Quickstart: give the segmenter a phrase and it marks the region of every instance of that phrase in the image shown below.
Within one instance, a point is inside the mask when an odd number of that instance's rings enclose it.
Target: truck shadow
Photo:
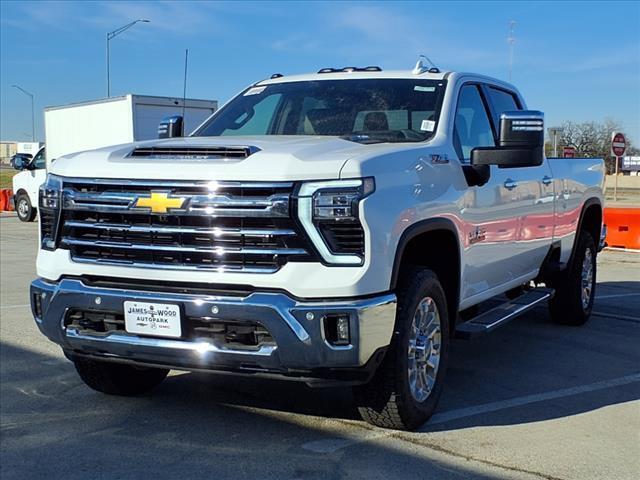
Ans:
[[[125,398],[104,395],[91,391],[80,382],[70,362],[60,356],[45,355],[1,342],[0,347],[1,395],[0,416],[2,479],[63,478],[70,480],[125,478],[188,479],[234,479],[239,478],[329,480],[348,478],[384,479],[410,475],[429,480],[452,480],[461,478],[490,479],[504,478],[505,472],[495,467],[489,468],[426,448],[419,453],[376,439],[385,436],[348,422],[328,422],[316,416],[338,412],[349,418],[350,413],[341,392],[324,392],[320,396],[300,385],[269,381],[224,381],[218,376],[182,374],[170,376],[165,383],[149,395]]]
[[[442,431],[492,425],[512,425],[572,416],[606,406],[640,399],[640,351],[637,347],[640,329],[640,282],[607,282],[599,284],[593,317],[581,328],[553,324],[545,307],[538,308],[494,333],[469,341],[454,339],[446,386],[434,421],[423,426],[422,431]],[[160,388],[163,395],[182,395],[185,390],[206,400],[239,406],[308,415],[356,420],[360,418],[354,406],[350,388],[311,389],[300,383],[193,373],[173,377]],[[474,414],[479,406],[487,407]]]

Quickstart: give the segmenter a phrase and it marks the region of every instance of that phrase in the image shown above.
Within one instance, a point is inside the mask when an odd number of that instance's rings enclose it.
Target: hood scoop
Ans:
[[[164,159],[185,160],[214,159],[225,159],[242,160],[261,150],[254,146],[211,146],[207,147],[191,146],[186,147],[182,146],[155,146],[151,147],[140,147],[133,150],[128,157]]]

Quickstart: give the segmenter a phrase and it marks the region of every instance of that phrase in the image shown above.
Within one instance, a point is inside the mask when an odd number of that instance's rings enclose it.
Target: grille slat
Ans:
[[[59,246],[70,250],[73,261],[156,268],[200,270],[204,269],[267,273],[276,271],[292,258],[296,261],[310,261],[314,259],[307,239],[290,215],[290,204],[293,187],[292,183],[202,182],[170,182],[103,180],[74,179],[65,181],[63,189],[63,226]],[[178,207],[155,207],[160,213],[153,213],[151,207],[136,207],[140,199],[150,200],[152,193],[162,193],[160,199]]]

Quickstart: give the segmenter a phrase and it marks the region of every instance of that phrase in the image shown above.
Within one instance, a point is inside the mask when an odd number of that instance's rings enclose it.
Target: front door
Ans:
[[[518,277],[521,271],[514,266],[513,257],[516,253],[519,224],[519,211],[520,191],[517,184],[518,180],[516,169],[501,169],[496,166],[491,166],[490,180],[485,185],[469,187],[463,198],[460,212],[463,223],[463,244],[465,260],[461,300],[470,302],[484,299],[494,295],[506,284],[514,282]],[[471,151],[476,147],[495,146],[495,134],[490,119],[488,105],[478,84],[466,84],[460,90],[454,126],[454,143],[462,166],[470,164]]]

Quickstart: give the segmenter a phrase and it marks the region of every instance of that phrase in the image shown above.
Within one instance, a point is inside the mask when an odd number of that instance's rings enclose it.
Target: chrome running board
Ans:
[[[457,325],[456,332],[456,336],[462,338],[469,338],[479,334],[487,333],[505,324],[521,315],[534,307],[540,303],[551,298],[554,292],[553,289],[545,288],[536,288],[514,299],[500,305],[473,318]]]

